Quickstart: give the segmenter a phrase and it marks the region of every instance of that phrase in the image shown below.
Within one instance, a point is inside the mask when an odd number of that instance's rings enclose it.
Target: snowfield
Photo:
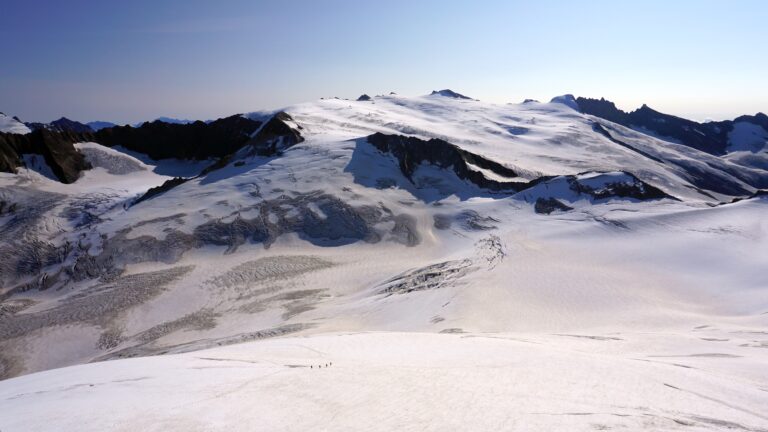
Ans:
[[[0,112],[0,132],[12,133],[17,134],[26,134],[32,132],[26,125],[19,121]]]
[[[222,168],[199,174],[214,161],[152,160],[143,155],[86,142],[76,145],[94,167],[69,186],[50,179],[44,166],[30,160],[16,175],[0,174],[0,375],[0,431],[103,430],[209,431],[240,430],[725,430],[768,431],[768,196],[748,197],[767,176],[753,130],[737,131],[731,142],[741,150],[720,158],[574,111],[567,96],[550,103],[496,105],[436,94],[422,97],[378,96],[369,101],[323,100],[285,108],[304,141],[271,156],[258,156],[246,147]],[[381,150],[366,139],[376,132],[450,143],[444,150],[468,157],[464,179],[457,167],[423,162],[410,167],[408,157]],[[139,203],[135,199],[176,176],[187,181]],[[494,184],[525,184],[524,189],[495,190],[477,185],[477,175]]]
[[[741,356],[755,350],[706,339],[734,338],[733,334],[702,328],[689,334],[659,333],[625,335],[619,332],[606,335],[582,334],[543,335],[522,333],[506,334],[342,333],[268,340],[186,354],[115,361],[39,373],[9,381],[0,390],[3,406],[2,430],[167,431],[335,430],[412,431],[471,430],[678,430],[695,431],[726,430],[763,431],[768,421],[763,357]],[[742,333],[734,336],[744,342],[750,338]]]

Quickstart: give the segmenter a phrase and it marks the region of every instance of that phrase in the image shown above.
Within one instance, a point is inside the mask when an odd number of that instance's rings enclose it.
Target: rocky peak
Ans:
[[[434,96],[435,95],[452,98],[459,99],[464,99],[471,100],[471,98],[469,97],[453,91],[449,89],[445,89],[437,91],[432,91],[430,95]]]
[[[62,132],[88,133],[93,131],[89,126],[79,122],[71,120],[65,117],[61,117],[60,119],[53,121],[49,124],[49,129]]]
[[[247,144],[253,147],[253,153],[264,156],[272,156],[305,140],[298,131],[302,128],[298,126],[290,115],[282,111],[280,111],[267,121],[255,134]]]

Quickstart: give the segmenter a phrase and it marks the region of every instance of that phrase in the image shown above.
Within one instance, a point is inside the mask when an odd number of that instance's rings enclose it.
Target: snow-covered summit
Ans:
[[[579,106],[575,98],[572,94],[564,94],[566,95],[557,96],[551,99],[550,103],[559,103],[567,106],[575,110],[579,111]]]

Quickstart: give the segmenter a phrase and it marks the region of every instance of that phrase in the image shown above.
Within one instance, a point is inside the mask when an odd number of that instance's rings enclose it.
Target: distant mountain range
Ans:
[[[762,113],[741,116],[733,120],[701,123],[658,112],[645,105],[633,112],[624,112],[607,100],[564,95],[553,98],[550,104],[564,105],[579,113],[591,124],[592,133],[639,154],[652,161],[681,169],[694,179],[693,185],[704,193],[708,191],[734,197],[742,197],[768,187],[768,177],[764,172],[768,167],[766,144],[768,140],[768,116]],[[71,144],[78,141],[93,141],[112,147],[117,146],[146,155],[153,159],[175,159],[202,160],[212,158],[227,158],[252,141],[252,135],[265,124],[273,125],[263,131],[275,129],[274,136],[293,144],[302,140],[298,129],[286,125],[292,121],[289,114],[279,113],[268,122],[258,115],[244,116],[238,115],[207,122],[174,119],[165,117],[131,126],[118,126],[108,122],[81,123],[63,117],[49,123],[22,123],[18,118],[0,117],[0,171],[13,172],[24,165],[23,154],[41,154],[57,178],[66,184],[76,180],[80,172],[88,166]],[[688,153],[685,159],[654,156],[650,152],[641,150],[631,142],[634,138],[617,129],[616,125],[623,126],[654,142],[684,146],[704,153],[700,155]],[[432,92],[427,98],[446,98],[469,104],[476,103],[473,99],[448,89]],[[400,98],[396,95],[371,97],[363,94],[357,103],[373,103],[384,98]],[[273,154],[279,149],[274,146],[253,150],[260,154]],[[533,109],[543,104],[527,99],[521,106]],[[509,133],[524,133],[526,126],[513,126]],[[660,150],[657,143],[650,147],[655,152]],[[589,121],[590,115],[601,121]],[[698,159],[699,163],[692,163],[689,158]]]
[[[24,122],[17,117],[9,117],[0,112],[0,132],[11,133],[28,133],[35,130],[44,129],[56,132],[71,132],[80,133],[95,132],[107,128],[118,126],[118,124],[106,121],[95,121],[83,123],[63,117],[48,123],[32,122]],[[160,117],[150,122],[159,122],[171,124],[187,124],[194,123],[194,120],[178,119],[167,117]],[[138,127],[148,122],[139,122],[132,125],[134,127]]]

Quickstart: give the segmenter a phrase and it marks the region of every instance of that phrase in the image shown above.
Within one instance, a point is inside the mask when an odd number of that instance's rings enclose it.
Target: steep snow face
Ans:
[[[13,118],[2,113],[0,113],[0,132],[19,134],[26,134],[32,132],[29,128],[21,122]]]
[[[729,146],[728,147],[728,152],[750,152],[755,153],[765,149],[768,142],[768,132],[759,125],[747,122],[736,122],[732,131],[728,135]]]
[[[751,169],[761,170],[763,173],[768,172],[768,131],[764,130],[761,126],[748,122],[735,122],[733,130],[729,133],[728,138],[729,142],[728,153],[724,158],[730,162],[739,166]],[[768,184],[760,187],[764,189],[768,188]]]
[[[148,166],[136,158],[114,149],[108,148],[95,143],[80,143],[75,146],[81,153],[85,155],[86,159],[91,165],[92,169],[99,168],[106,170],[109,174],[118,175],[123,175],[147,170]]]

